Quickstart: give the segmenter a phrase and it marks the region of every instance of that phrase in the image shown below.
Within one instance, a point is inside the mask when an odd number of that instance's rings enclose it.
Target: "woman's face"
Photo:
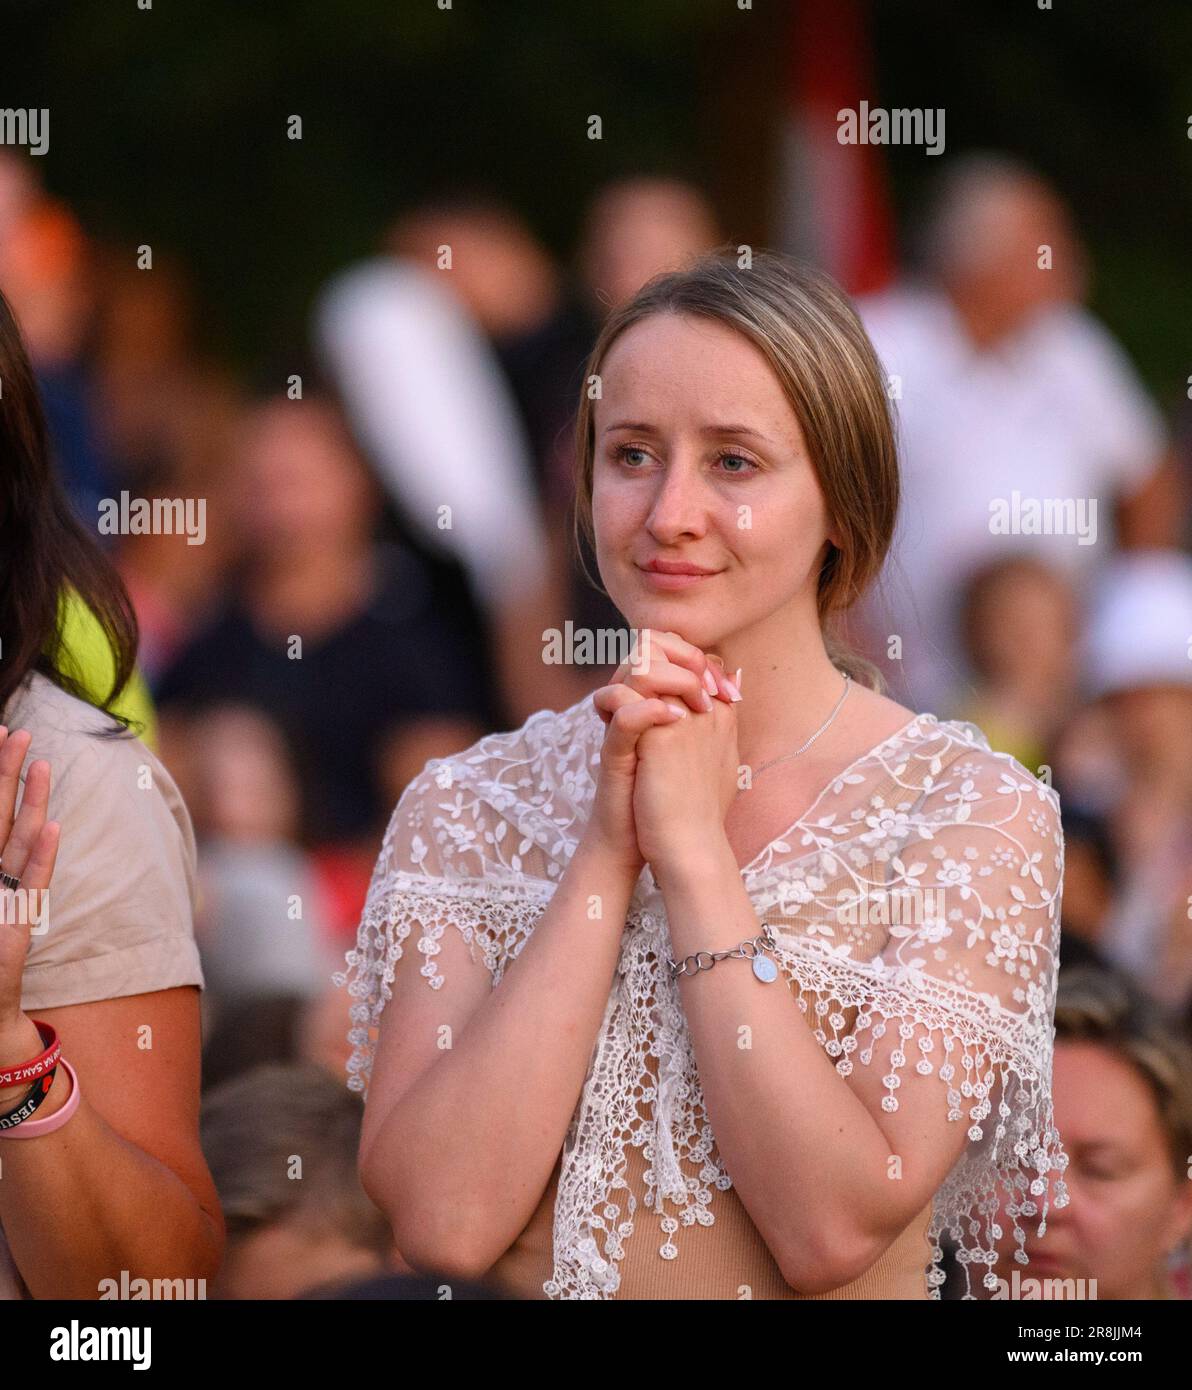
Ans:
[[[1162,1268],[1167,1247],[1182,1233],[1187,1233],[1192,1214],[1187,1182],[1179,1182],[1171,1166],[1160,1115],[1146,1083],[1132,1065],[1095,1043],[1076,1040],[1056,1043],[1053,1067],[1054,1120],[1070,1162],[1064,1176],[1071,1197],[1068,1206],[1049,1208],[1046,1233],[1041,1239],[1034,1234],[1036,1223],[1026,1219],[1028,1266],[1021,1267],[1021,1277],[1096,1279],[1098,1299],[1150,1298],[1155,1273]]]
[[[593,516],[599,571],[610,596],[631,626],[675,631],[697,645],[713,651],[724,638],[773,618],[816,623],[816,585],[827,539],[836,539],[799,423],[765,357],[747,338],[718,321],[660,312],[634,324],[615,341],[602,366],[602,396],[594,406]]]

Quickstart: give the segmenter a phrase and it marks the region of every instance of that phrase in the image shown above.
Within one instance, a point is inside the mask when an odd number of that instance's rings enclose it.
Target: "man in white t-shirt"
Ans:
[[[1023,550],[1048,560],[1077,585],[1107,558],[1116,543],[1171,544],[1163,513],[1168,479],[1163,422],[1126,357],[1103,326],[1080,305],[1085,276],[1082,255],[1061,201],[1036,174],[1007,160],[970,155],[950,172],[925,232],[923,282],[864,300],[858,308],[887,373],[888,388],[898,419],[904,490],[898,530],[878,593],[866,605],[865,618],[878,653],[894,656],[886,670],[915,708],[946,714],[963,704],[969,677],[958,641],[958,610],[964,582],[978,568]]]

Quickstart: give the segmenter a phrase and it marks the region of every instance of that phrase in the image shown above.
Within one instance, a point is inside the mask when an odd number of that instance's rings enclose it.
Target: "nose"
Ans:
[[[1064,1207],[1054,1206],[1054,1178],[1052,1179],[1047,1216],[1048,1230],[1066,1228],[1077,1220],[1083,1205],[1083,1188],[1070,1167],[1064,1176],[1069,1201]]]
[[[707,532],[707,501],[704,483],[695,464],[674,458],[661,472],[646,525],[647,530],[659,544],[672,544],[683,539],[699,538]]]

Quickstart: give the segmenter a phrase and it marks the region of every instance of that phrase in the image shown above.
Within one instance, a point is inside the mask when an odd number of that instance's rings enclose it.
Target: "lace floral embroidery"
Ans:
[[[895,1111],[911,1086],[935,1087],[951,1121],[965,1124],[969,1143],[933,1198],[927,1292],[938,1299],[944,1236],[952,1241],[971,1298],[974,1277],[990,1289],[1003,1220],[1012,1224],[1016,1261],[1027,1264],[1021,1218],[1036,1219],[1042,1236],[1050,1203],[1066,1205],[1065,1154],[1052,1120],[1051,1071],[1063,849],[1057,796],[1008,755],[992,751],[977,726],[923,714],[844,771],[803,816],[741,871],[758,916],[774,929],[781,974],[819,1043],[845,1079],[858,1065],[882,1067],[884,1110]],[[349,1087],[367,1089],[375,1031],[412,930],[429,987],[446,984],[435,963],[444,930],[457,929],[496,984],[528,940],[584,832],[604,728],[586,701],[561,714],[541,712],[513,733],[491,735],[455,758],[434,761],[405,792],[388,825],[354,949],[336,979],[353,996]],[[606,1298],[616,1293],[625,1242],[647,1220],[664,1259],[679,1259],[693,1227],[714,1225],[713,1196],[731,1186],[711,1132],[677,985],[659,964],[671,950],[664,903],[648,869],[638,881],[624,933],[617,975],[562,1156],[554,1223],[554,1272],[543,1291],[552,1298]],[[646,1162],[645,1218],[625,1182],[626,1146],[640,1146]],[[626,1211],[612,1197],[627,1192]]]

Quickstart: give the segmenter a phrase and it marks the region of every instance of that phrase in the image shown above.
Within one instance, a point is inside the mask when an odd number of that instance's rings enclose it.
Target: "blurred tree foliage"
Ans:
[[[59,8],[30,0],[6,0],[0,62],[0,106],[50,108],[50,149],[38,162],[49,188],[72,203],[90,230],[130,249],[143,242],[179,253],[194,269],[220,340],[211,344],[235,360],[255,357],[302,330],[307,303],[323,275],[370,249],[392,213],[430,191],[484,181],[526,211],[549,244],[561,250],[592,187],[613,172],[681,150],[699,96],[687,79],[704,20],[718,8],[714,0],[607,0],[597,6],[456,0],[448,11],[429,0],[160,0],[143,12],[133,0],[80,0]],[[591,112],[604,116],[604,141],[589,141],[586,123]],[[287,139],[287,121],[302,116],[302,140]]]
[[[672,169],[700,180],[724,208],[738,150],[724,136],[726,103],[744,103],[759,130],[781,110],[787,0],[754,0],[751,12],[730,0],[456,0],[445,10],[434,0],[162,0],[142,11],[135,0],[75,0],[64,6],[5,0],[0,58],[0,107],[50,107],[50,152],[38,162],[49,189],[70,201],[91,231],[129,253],[144,241],[191,264],[201,290],[211,347],[242,365],[302,334],[310,297],[326,273],[372,249],[391,214],[422,196],[461,184],[493,187],[526,213],[550,247],[565,255],[591,193],[607,177],[640,167]],[[1050,11],[1025,0],[872,0],[872,24],[881,104],[946,107],[948,149],[1003,148],[1035,163],[1073,199],[1097,268],[1094,306],[1121,335],[1165,404],[1184,394],[1192,288],[1186,260],[1192,225],[1192,8],[1181,0],[1055,1]],[[913,150],[891,149],[889,165],[899,208],[915,207],[937,162]],[[604,140],[586,138],[591,113],[604,119]],[[291,115],[302,117],[302,140],[286,138]]]

